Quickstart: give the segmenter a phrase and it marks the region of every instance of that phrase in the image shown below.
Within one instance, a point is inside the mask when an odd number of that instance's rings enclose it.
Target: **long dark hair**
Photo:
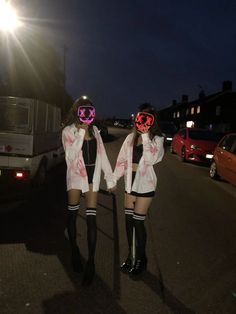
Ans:
[[[80,106],[88,106],[93,105],[90,99],[84,96],[82,96],[75,100],[75,101],[69,111],[65,119],[62,124],[62,128],[66,128],[65,127],[74,123],[77,124],[81,124],[81,123],[77,114],[78,108]],[[90,136],[93,136],[93,129],[92,124],[90,124],[88,130]]]
[[[154,123],[149,130],[150,138],[152,139],[156,136],[163,136],[163,135],[160,128],[158,124],[158,117],[156,109],[149,103],[144,103],[140,105],[139,104],[138,110],[139,108],[139,112],[146,112],[152,114],[154,117]],[[137,143],[137,140],[139,135],[137,131],[135,131],[135,134],[134,143]]]

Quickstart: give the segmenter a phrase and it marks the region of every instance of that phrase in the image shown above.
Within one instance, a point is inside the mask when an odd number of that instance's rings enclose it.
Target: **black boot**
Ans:
[[[125,261],[121,264],[120,269],[122,272],[127,273],[131,270],[132,266],[132,258],[130,252],[129,254]]]
[[[86,286],[91,285],[91,284],[93,281],[95,273],[95,265],[93,261],[88,261],[86,264],[85,268],[84,277],[83,275],[82,285]]]
[[[147,258],[145,257],[146,258],[138,259],[136,260],[135,264],[129,272],[130,275],[134,275],[134,276],[138,275],[142,273],[146,270],[147,266]]]
[[[83,270],[83,265],[81,261],[81,259],[80,252],[78,247],[76,247],[76,248],[72,250],[72,265],[74,272],[81,273]]]
[[[145,227],[144,222],[146,215],[142,215],[140,214],[134,213],[133,219],[134,218],[135,235],[137,247],[137,251],[136,260],[134,265],[128,274],[133,275],[138,275],[145,271],[147,267],[147,260],[145,251],[146,245],[146,231]]]

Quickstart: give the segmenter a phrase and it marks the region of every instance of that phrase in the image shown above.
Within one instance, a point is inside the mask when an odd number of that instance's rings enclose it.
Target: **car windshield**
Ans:
[[[27,105],[23,104],[15,103],[9,103],[4,101],[0,101],[0,131],[3,131],[13,133],[17,133],[26,134],[30,132],[30,109]]]
[[[189,130],[189,138],[199,140],[213,141],[218,142],[222,137],[222,135],[218,133],[213,132],[208,130]]]

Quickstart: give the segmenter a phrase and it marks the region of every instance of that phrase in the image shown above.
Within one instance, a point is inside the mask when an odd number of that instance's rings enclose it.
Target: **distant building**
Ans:
[[[177,103],[174,99],[172,105],[159,111],[159,119],[162,121],[172,121],[179,128],[188,126],[191,127],[201,127],[214,130],[220,132],[236,132],[236,92],[232,92],[232,81],[224,81],[222,87],[222,91],[206,96],[203,90],[200,93],[198,99],[192,101],[188,101],[188,96],[183,94],[181,102]]]

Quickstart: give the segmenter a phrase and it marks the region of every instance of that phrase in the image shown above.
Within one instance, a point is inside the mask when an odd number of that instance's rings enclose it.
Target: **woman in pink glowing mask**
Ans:
[[[83,285],[88,285],[92,283],[95,271],[95,264],[94,264],[97,235],[96,218],[97,194],[99,190],[101,171],[105,174],[104,178],[107,184],[108,190],[113,190],[115,186],[115,182],[113,176],[111,166],[106,153],[102,139],[97,128],[93,123],[95,116],[95,109],[89,99],[83,96],[76,100],[72,107],[64,126],[62,133],[62,140],[65,152],[65,156],[67,167],[68,220],[67,225],[68,235],[72,251],[72,263],[74,271],[81,272],[83,268],[80,257],[80,251],[76,239],[76,221],[77,213],[79,208],[81,193],[85,194],[87,229],[88,253],[88,258],[85,269],[83,280]]]
[[[129,250],[127,258],[121,266],[121,270],[133,276],[140,274],[146,269],[147,261],[145,250],[146,244],[146,232],[144,222],[149,208],[155,193],[157,178],[153,166],[162,160],[164,153],[163,141],[164,139],[157,123],[156,110],[149,104],[144,104],[139,107],[140,112],[136,115],[135,122],[135,126],[131,134],[127,136],[121,148],[118,156],[114,173],[114,179],[119,180],[123,175],[125,182],[125,188],[124,207],[126,223],[126,230]],[[131,252],[132,246],[133,230],[135,230],[136,246],[136,253],[134,264]]]

